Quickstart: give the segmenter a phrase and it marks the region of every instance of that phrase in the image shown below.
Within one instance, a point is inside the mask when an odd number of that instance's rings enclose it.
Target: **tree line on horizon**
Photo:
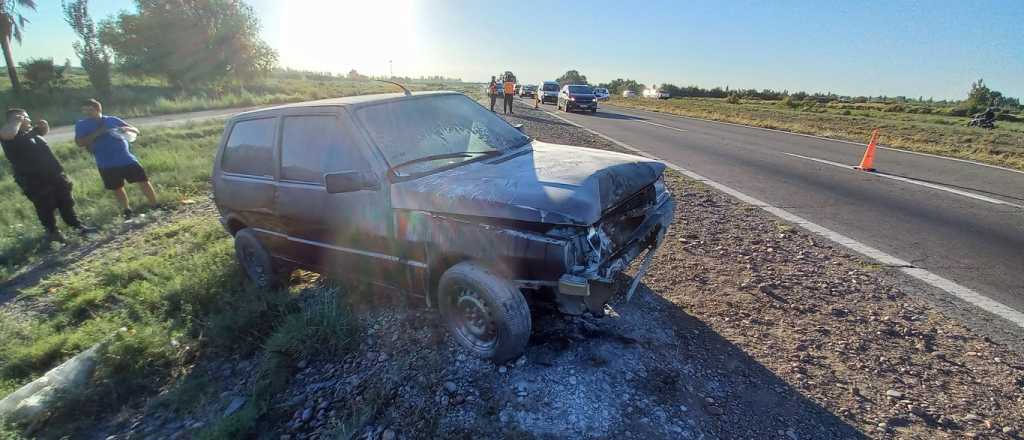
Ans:
[[[695,98],[716,98],[737,101],[741,99],[773,101],[789,100],[798,102],[805,101],[831,102],[835,101],[855,103],[879,103],[894,104],[913,103],[925,105],[955,106],[951,114],[955,116],[961,116],[993,106],[1008,110],[1018,110],[1022,108],[1019,98],[1005,96],[1001,92],[991,89],[985,84],[983,78],[971,84],[966,100],[935,100],[931,98],[926,99],[922,96],[915,99],[902,96],[859,96],[839,95],[829,92],[814,92],[796,91],[765,89],[732,89],[728,86],[723,87],[705,88],[694,85],[680,87],[670,83],[650,86],[667,93],[672,97]],[[601,83],[596,86],[606,88],[613,94],[620,95],[627,90],[640,94],[648,86],[631,79],[618,78],[606,83]],[[566,73],[573,73],[578,77],[587,78],[574,70]]]

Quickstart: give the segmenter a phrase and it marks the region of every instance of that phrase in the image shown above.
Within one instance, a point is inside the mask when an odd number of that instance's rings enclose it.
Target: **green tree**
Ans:
[[[635,80],[618,78],[606,84],[602,84],[600,85],[608,89],[611,94],[618,95],[627,90],[629,90],[639,94],[644,90],[645,86]]]
[[[972,84],[968,96],[964,104],[966,104],[973,112],[983,107],[987,107],[991,103],[992,97],[992,91],[984,83],[983,79],[980,79]]]
[[[95,24],[88,12],[88,0],[74,0],[70,3],[62,1],[65,19],[81,40],[73,43],[73,48],[81,63],[82,68],[86,71],[89,81],[98,95],[105,98],[110,96],[111,88],[111,57],[108,49],[100,44]]]
[[[19,64],[24,73],[27,85],[31,91],[51,93],[56,89],[60,88],[64,81],[64,75],[71,72],[66,72],[64,68],[57,68],[52,58],[41,59],[29,59]]]
[[[12,87],[15,93],[19,93],[21,89],[10,43],[12,38],[20,44],[23,37],[23,28],[29,21],[19,12],[23,7],[35,11],[36,7],[34,0],[0,0],[0,47],[2,49]]]
[[[556,80],[560,85],[573,84],[587,84],[587,80],[585,75],[581,75],[577,70],[569,70],[564,74]]]
[[[183,90],[193,89],[208,84],[224,81],[246,82],[271,71],[277,62],[277,53],[259,38],[259,23],[252,8],[239,0],[136,0],[136,13],[123,12],[115,18],[104,21],[100,27],[99,40],[112,49],[119,66],[128,74],[163,76],[171,84]]]
[[[347,74],[347,78],[351,80],[367,80],[368,78],[367,76],[360,73],[357,70],[353,69]]]

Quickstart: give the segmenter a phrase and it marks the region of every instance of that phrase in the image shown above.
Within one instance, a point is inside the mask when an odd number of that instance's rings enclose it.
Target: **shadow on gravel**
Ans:
[[[855,428],[807,397],[703,322],[687,313],[678,306],[642,284],[632,302],[613,304],[614,313],[602,318],[565,318],[550,307],[533,307],[534,331],[526,356],[532,366],[546,376],[569,367],[577,375],[567,380],[600,389],[610,386],[603,398],[618,402],[619,413],[612,415],[612,423],[604,433],[609,438],[699,438],[702,434],[717,438],[868,438]]]
[[[473,357],[452,342],[436,312],[410,307],[400,295],[351,291],[355,310],[365,328],[358,349],[345,356],[309,359],[288,371],[288,389],[274,398],[271,413],[257,421],[253,429],[300,438],[336,437],[340,426],[362,438],[381,438],[385,428],[405,439],[472,438],[560,439],[564,438],[637,439],[779,438],[784,439],[866,438],[863,434],[808,398],[702,322],[642,284],[632,302],[614,304],[606,317],[567,317],[539,300],[530,305],[534,331],[523,359],[501,366]],[[197,419],[211,426],[227,414],[232,401],[247,402],[260,357],[208,359],[209,353],[199,353],[194,368],[175,386],[165,404],[141,405],[99,430],[103,435],[160,437],[177,435]]]

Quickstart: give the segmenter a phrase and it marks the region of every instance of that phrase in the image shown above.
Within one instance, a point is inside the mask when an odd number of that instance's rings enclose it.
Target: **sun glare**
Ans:
[[[281,7],[281,12],[276,19],[281,38],[279,47],[282,64],[308,69],[341,72],[356,69],[363,73],[374,75],[388,74],[392,68],[395,75],[407,75],[414,71],[418,63],[415,37],[414,0],[332,1],[305,0],[301,1],[291,1]],[[263,20],[276,20],[273,16]]]

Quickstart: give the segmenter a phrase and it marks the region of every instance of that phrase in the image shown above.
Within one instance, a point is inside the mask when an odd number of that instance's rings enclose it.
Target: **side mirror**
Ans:
[[[524,129],[524,125],[520,123],[521,124],[514,124],[513,127],[517,130],[523,133],[525,133]]]
[[[331,194],[344,193],[365,190],[377,190],[380,186],[377,176],[368,172],[354,171],[344,172],[325,174],[324,178],[327,192]]]

